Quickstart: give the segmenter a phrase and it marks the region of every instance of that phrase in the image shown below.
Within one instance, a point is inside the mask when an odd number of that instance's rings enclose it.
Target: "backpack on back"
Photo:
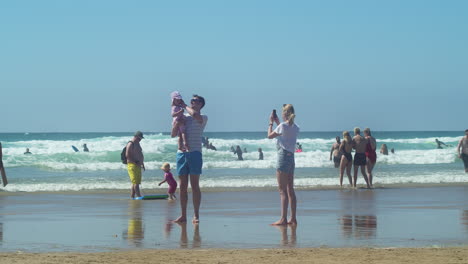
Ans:
[[[126,154],[127,146],[125,146],[122,151],[121,154],[121,160],[123,164],[127,164],[127,159]],[[130,143],[134,143],[131,141],[127,142]]]

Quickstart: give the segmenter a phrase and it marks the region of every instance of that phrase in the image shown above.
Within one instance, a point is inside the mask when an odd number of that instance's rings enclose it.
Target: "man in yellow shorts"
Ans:
[[[126,151],[127,167],[129,176],[132,184],[131,189],[131,197],[133,198],[137,197],[141,197],[140,189],[139,185],[141,184],[142,173],[141,169],[145,170],[144,162],[144,158],[140,142],[144,138],[142,132],[138,131],[134,134],[133,140],[129,141],[126,147]]]

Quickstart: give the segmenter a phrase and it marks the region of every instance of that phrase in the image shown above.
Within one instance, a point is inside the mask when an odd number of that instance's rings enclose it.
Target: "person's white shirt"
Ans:
[[[295,124],[290,125],[286,122],[282,122],[284,123],[280,123],[275,129],[274,132],[279,135],[277,138],[277,145],[282,148],[290,152],[294,153],[296,145],[297,137],[299,133],[299,127]]]

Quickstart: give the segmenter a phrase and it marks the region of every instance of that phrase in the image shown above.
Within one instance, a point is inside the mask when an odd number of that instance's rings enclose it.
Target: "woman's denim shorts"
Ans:
[[[288,151],[280,147],[278,149],[277,165],[276,167],[278,171],[289,174],[293,174],[294,173],[295,165],[294,153]]]

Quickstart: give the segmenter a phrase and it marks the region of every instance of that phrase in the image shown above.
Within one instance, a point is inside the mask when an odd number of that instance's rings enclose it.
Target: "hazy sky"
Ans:
[[[204,96],[208,102],[203,112],[209,116],[207,131],[262,131],[267,129],[268,115],[272,108],[280,109],[283,103],[291,103],[296,107],[297,122],[303,131],[335,131],[367,126],[375,130],[463,130],[467,128],[468,76],[468,1],[406,1],[273,1],[235,0],[192,1],[40,0],[0,1],[0,132],[77,132],[170,131],[170,92],[178,89],[187,100],[195,93]]]

